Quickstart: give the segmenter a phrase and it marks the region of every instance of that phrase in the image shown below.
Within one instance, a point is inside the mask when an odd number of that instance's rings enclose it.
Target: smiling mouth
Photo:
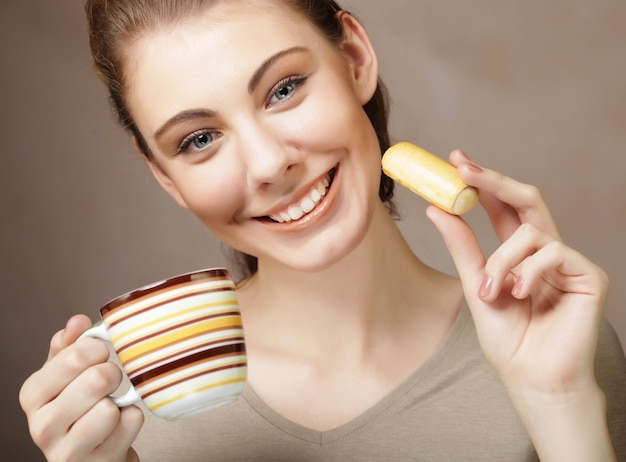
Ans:
[[[262,217],[262,219],[277,223],[290,223],[299,220],[313,211],[320,204],[327,193],[332,183],[336,169],[332,169],[327,175],[313,186],[298,202],[291,204],[280,211],[269,216]]]

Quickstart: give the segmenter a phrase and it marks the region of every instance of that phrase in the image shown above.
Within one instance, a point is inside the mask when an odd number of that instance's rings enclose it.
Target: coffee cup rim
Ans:
[[[141,286],[116,297],[107,302],[100,310],[102,316],[120,306],[142,297],[166,288],[172,286],[200,279],[215,277],[231,277],[230,271],[224,267],[212,267],[183,273]]]

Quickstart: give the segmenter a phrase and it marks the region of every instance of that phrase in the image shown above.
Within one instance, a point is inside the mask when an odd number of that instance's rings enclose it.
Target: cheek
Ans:
[[[337,76],[326,79],[316,87],[311,89],[307,99],[294,111],[287,111],[282,121],[283,133],[289,133],[307,141],[307,146],[320,148],[321,150],[334,148],[356,139],[363,135],[363,130],[368,130],[370,125],[350,85]]]
[[[215,229],[233,222],[234,217],[243,204],[244,198],[240,180],[234,175],[205,175],[200,174],[192,176],[186,176],[179,190],[189,209],[193,213],[210,229]]]
[[[315,124],[317,128],[308,133],[316,133],[322,142],[328,143],[328,149],[344,148],[351,152],[351,160],[361,164],[363,168],[371,168],[374,180],[379,181],[380,171],[381,154],[376,133],[367,115],[357,99],[348,89],[343,92],[329,94],[315,103],[318,105],[315,111],[308,111],[312,113],[317,113],[318,117],[311,124]]]

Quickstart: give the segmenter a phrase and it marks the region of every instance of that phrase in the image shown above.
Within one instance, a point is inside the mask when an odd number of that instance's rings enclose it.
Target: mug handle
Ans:
[[[108,396],[119,408],[134,404],[142,400],[132,383],[131,385],[127,392],[120,396]],[[82,333],[77,340],[87,337],[97,338],[110,343],[111,342],[107,327],[104,323],[100,323]]]

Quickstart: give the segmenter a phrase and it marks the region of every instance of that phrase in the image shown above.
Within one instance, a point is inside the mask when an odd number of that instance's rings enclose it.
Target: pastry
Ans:
[[[382,159],[382,167],[385,174],[438,207],[451,214],[460,215],[466,213],[478,203],[478,195],[477,190],[463,182],[459,176],[456,168],[447,162],[423,149],[407,142],[401,142],[390,147],[385,153]]]

